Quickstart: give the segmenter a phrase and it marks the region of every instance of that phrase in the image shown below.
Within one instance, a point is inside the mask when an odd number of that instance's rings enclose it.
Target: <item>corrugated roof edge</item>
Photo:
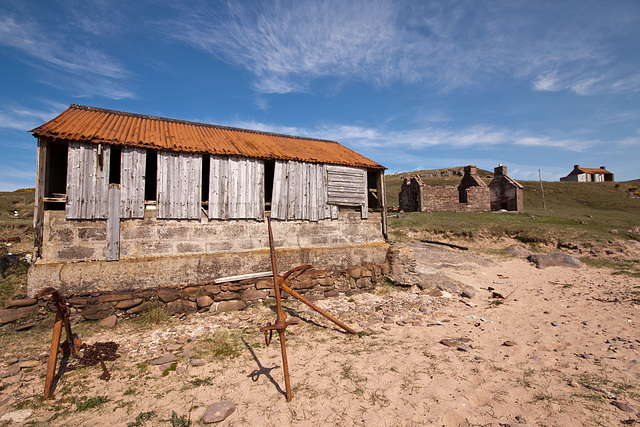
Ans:
[[[248,129],[226,126],[197,122],[154,116],[140,114],[107,109],[76,104],[70,104],[70,108],[80,109],[90,111],[100,112],[119,115],[139,118],[153,120],[198,126],[210,127],[212,128],[236,131],[250,133],[268,135],[293,139],[303,139],[323,142],[339,144],[337,141],[310,137],[290,135],[264,131],[260,131]],[[28,132],[32,132],[39,128],[36,128]]]

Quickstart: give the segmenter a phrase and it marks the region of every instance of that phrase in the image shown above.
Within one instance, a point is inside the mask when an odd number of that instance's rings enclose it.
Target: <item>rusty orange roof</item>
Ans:
[[[30,131],[36,136],[48,137],[56,139],[139,147],[182,152],[206,153],[215,155],[245,157],[272,160],[290,160],[343,165],[382,170],[384,167],[334,141],[264,132],[149,116],[72,104],[69,108],[50,121]]]
[[[588,174],[614,174],[604,169],[600,168],[596,169],[590,168],[586,168],[580,167],[579,170],[584,172]]]

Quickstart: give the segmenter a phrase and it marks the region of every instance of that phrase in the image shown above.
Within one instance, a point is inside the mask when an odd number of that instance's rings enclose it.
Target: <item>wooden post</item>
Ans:
[[[49,358],[48,361],[45,383],[44,399],[47,400],[50,396],[52,383],[54,376],[57,363],[57,359],[59,348],[62,329],[63,318],[60,314],[60,310],[58,310],[54,326]]]
[[[541,172],[539,168],[539,176],[541,191],[542,195],[543,207],[546,212],[547,208],[546,210],[546,204],[544,195],[544,191],[542,182],[541,177]]]
[[[120,223],[120,188],[119,184],[109,184],[109,202],[107,224],[107,252],[106,261],[115,261],[119,260]]]

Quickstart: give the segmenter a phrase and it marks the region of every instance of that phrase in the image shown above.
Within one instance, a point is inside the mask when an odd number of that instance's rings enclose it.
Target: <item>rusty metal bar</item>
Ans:
[[[285,272],[282,277],[278,276],[273,236],[270,218],[270,216],[267,216],[269,235],[270,254],[276,303],[276,319],[275,323],[268,322],[265,326],[261,327],[259,331],[264,332],[266,345],[269,346],[271,342],[272,336],[274,330],[278,331],[280,341],[283,364],[283,368],[285,381],[286,397],[287,402],[291,401],[292,397],[285,340],[286,327],[299,323],[296,321],[286,321],[287,317],[281,306],[281,290],[283,290],[310,307],[350,333],[357,334],[357,332],[306,299],[286,285],[286,279],[293,274],[298,274],[307,269],[314,268],[310,265],[305,265],[296,267]]]
[[[63,325],[66,332],[66,339],[62,346],[68,348],[71,353],[76,356],[82,344],[81,340],[74,336],[71,331],[71,327],[69,318],[70,313],[65,300],[55,288],[44,288],[36,296],[41,297],[51,294],[53,300],[56,305],[56,317],[54,325],[49,357],[45,381],[44,399],[46,400],[50,397],[52,385],[56,367],[58,354],[61,349],[60,341]]]

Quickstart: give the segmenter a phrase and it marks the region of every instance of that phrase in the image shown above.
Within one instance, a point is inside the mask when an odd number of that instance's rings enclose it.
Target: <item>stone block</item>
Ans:
[[[199,296],[196,300],[197,305],[199,308],[208,307],[214,302],[213,298],[207,295],[202,295],[204,296]]]
[[[181,290],[181,294],[183,298],[187,298],[193,300],[202,295],[206,292],[202,287],[192,286],[191,286]]]
[[[205,252],[205,247],[203,244],[191,243],[178,243],[176,248],[178,253],[201,253]]]
[[[240,298],[240,294],[235,292],[224,291],[214,296],[214,301],[218,302],[219,301],[224,301],[239,300]]]
[[[264,290],[258,290],[248,289],[241,292],[241,299],[244,301],[253,301],[257,300],[266,299],[268,295],[268,292]]]
[[[96,301],[97,303],[110,302],[114,302],[128,300],[132,298],[132,292],[112,292],[114,293],[109,292],[98,296]]]
[[[208,284],[210,285],[206,285],[203,287],[206,292],[213,295],[220,293],[222,290],[222,289],[221,285],[213,284]]]
[[[383,264],[379,264],[380,270],[381,270],[381,274],[385,275],[389,273],[390,272],[390,268],[389,264],[385,263]]]
[[[370,279],[362,277],[356,281],[356,288],[362,289],[363,288],[367,288],[371,286],[371,282]]]
[[[258,290],[267,289],[273,288],[273,282],[272,278],[271,280],[262,279],[264,280],[260,280],[256,283],[256,287]]]
[[[291,288],[295,290],[302,289],[310,289],[314,287],[316,282],[312,279],[303,279],[305,280],[297,281],[297,280],[293,282],[290,286]]]
[[[67,300],[67,303],[73,307],[81,307],[79,308],[86,306],[89,302],[89,298],[85,297],[72,297]]]
[[[146,311],[153,306],[157,304],[163,304],[156,302],[146,301],[141,304],[126,311],[127,314],[139,314],[145,311]]]
[[[354,268],[350,268],[347,270],[350,277],[354,279],[358,279],[361,277],[362,273],[362,268],[358,267]]]
[[[243,310],[246,306],[245,302],[237,300],[235,301],[222,301],[217,304],[212,305],[210,311],[215,312],[227,312],[234,311]]]
[[[103,227],[78,227],[78,236],[80,240],[93,241],[106,241],[106,227],[103,223]]]
[[[12,309],[0,310],[0,325],[8,323],[28,316],[33,313],[38,309],[38,305],[31,305],[33,306],[23,307]]]
[[[334,283],[334,279],[331,277],[324,277],[317,279],[317,284],[321,286],[332,287]]]
[[[39,301],[35,298],[25,298],[27,299],[23,299],[11,300],[7,302],[5,308],[27,307],[35,304]]]
[[[135,298],[127,300],[119,301],[115,306],[116,309],[125,310],[127,310],[137,306],[143,303],[144,300],[141,298]]]
[[[177,289],[171,288],[159,288],[158,291],[157,295],[160,300],[166,303],[174,301],[180,298],[180,293]]]
[[[228,283],[227,286],[227,290],[230,291],[240,291],[246,289],[247,289],[248,285],[241,282],[238,282],[234,283]]]
[[[81,312],[82,317],[87,320],[97,320],[104,319],[114,313],[114,309],[111,303],[99,303],[101,304],[90,305],[85,307]]]
[[[92,259],[95,253],[95,249],[90,247],[84,246],[68,246],[58,251],[58,258],[62,260],[79,260]]]
[[[373,272],[371,270],[367,269],[362,269],[362,276],[360,277],[371,277],[373,276]]]
[[[328,290],[330,291],[325,291],[324,295],[329,298],[332,297],[338,297],[340,294],[340,292],[336,290]]]

